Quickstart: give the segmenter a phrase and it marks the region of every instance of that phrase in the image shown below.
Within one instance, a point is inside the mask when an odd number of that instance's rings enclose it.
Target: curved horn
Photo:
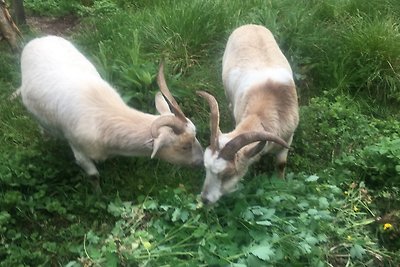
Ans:
[[[200,96],[207,100],[208,103],[210,107],[210,119],[211,129],[210,144],[210,148],[212,152],[216,151],[219,147],[218,140],[218,136],[220,131],[219,126],[219,110],[218,103],[214,97],[210,94],[204,91],[197,91],[196,93]]]
[[[168,88],[165,80],[163,62],[161,62],[159,68],[159,70],[157,78],[157,83],[164,97],[167,101],[170,107],[173,114],[182,121],[186,123],[187,120],[184,114],[176,101],[170,92]]]
[[[180,134],[184,132],[185,128],[186,127],[184,122],[176,117],[177,116],[170,114],[172,115],[164,115],[160,116],[152,123],[151,128],[151,133],[153,138],[159,137],[158,136],[158,131],[160,127],[166,126],[171,127],[176,134]]]
[[[220,152],[219,157],[229,161],[234,159],[236,152],[240,150],[243,147],[251,143],[259,141],[269,141],[274,142],[288,149],[289,149],[289,145],[285,141],[279,137],[270,133],[262,132],[248,132],[240,135],[229,141]]]

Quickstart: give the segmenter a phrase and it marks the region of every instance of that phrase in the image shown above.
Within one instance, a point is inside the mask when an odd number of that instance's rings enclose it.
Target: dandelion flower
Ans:
[[[393,229],[391,228],[393,228],[392,224],[388,223],[385,223],[383,226],[383,230]]]

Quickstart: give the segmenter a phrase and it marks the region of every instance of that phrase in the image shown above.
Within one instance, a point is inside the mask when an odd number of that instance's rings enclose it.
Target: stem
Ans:
[[[155,244],[159,245],[168,241],[174,238],[174,235],[187,226],[193,219],[190,219],[182,225],[176,229],[175,230],[171,230],[171,232],[167,233],[164,239],[157,243]],[[180,243],[182,243],[181,241]]]
[[[346,229],[350,229],[355,227],[368,225],[375,222],[377,220],[375,219],[367,219],[359,223],[356,223],[346,228]]]
[[[374,217],[375,217],[375,215],[363,201],[360,201],[362,206],[366,209],[367,209],[370,214]]]
[[[237,259],[247,254],[243,252],[241,253],[227,257],[226,260],[230,261],[233,260]]]
[[[84,250],[85,254],[90,261],[93,262],[93,260],[88,253],[86,247],[86,239],[87,235],[85,233],[84,238],[84,242],[83,247],[84,245]]]
[[[161,257],[178,256],[189,256],[193,257],[193,253],[191,252],[172,252],[168,253],[153,253],[152,256],[155,257]],[[148,259],[149,257],[149,255],[139,255],[135,258],[138,259]]]

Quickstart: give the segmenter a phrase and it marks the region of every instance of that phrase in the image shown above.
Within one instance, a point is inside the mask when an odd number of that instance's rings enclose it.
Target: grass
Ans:
[[[399,266],[400,259],[399,146],[399,56],[399,22],[400,7],[395,0],[365,2],[360,0],[292,1],[170,1],[151,0],[134,3],[122,0],[82,1],[24,1],[29,14],[60,16],[70,14],[80,17],[81,25],[69,38],[93,61],[103,77],[112,83],[130,105],[147,112],[154,112],[154,96],[158,89],[154,79],[160,59],[165,59],[167,83],[187,115],[196,124],[201,143],[206,147],[209,137],[208,106],[194,94],[200,89],[212,92],[220,102],[222,131],[229,131],[232,127],[232,120],[221,85],[221,59],[226,40],[233,28],[246,23],[264,24],[271,29],[294,70],[301,103],[301,121],[290,153],[287,180],[281,181],[272,176],[271,158],[267,156],[252,167],[237,192],[225,197],[213,208],[202,207],[198,197],[205,174],[201,169],[180,168],[157,160],[117,157],[98,164],[103,192],[101,196],[95,196],[83,172],[73,161],[72,153],[66,144],[58,140],[43,140],[35,123],[18,100],[10,100],[9,96],[20,84],[19,56],[10,54],[5,43],[0,43],[0,257],[0,266],[329,266]],[[33,34],[26,31],[27,41]]]

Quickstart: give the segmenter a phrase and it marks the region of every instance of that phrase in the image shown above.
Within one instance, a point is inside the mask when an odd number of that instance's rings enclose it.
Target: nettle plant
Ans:
[[[326,266],[326,264],[339,265],[356,265],[361,262],[382,263],[386,260],[377,247],[376,240],[368,234],[366,227],[374,221],[368,207],[369,203],[361,193],[366,187],[350,185],[346,192],[314,175],[310,176],[295,176],[291,173],[287,182],[276,179],[270,181],[264,176],[255,177],[246,186],[211,209],[203,208],[197,196],[192,194],[183,187],[162,190],[156,198],[149,196],[138,198],[137,204],[122,201],[118,199],[108,205],[108,211],[117,219],[112,231],[107,233],[90,231],[86,234],[79,258],[70,262],[69,266],[87,265],[124,266],[138,265],[145,266],[172,264],[231,266],[274,266],[281,265]]]

